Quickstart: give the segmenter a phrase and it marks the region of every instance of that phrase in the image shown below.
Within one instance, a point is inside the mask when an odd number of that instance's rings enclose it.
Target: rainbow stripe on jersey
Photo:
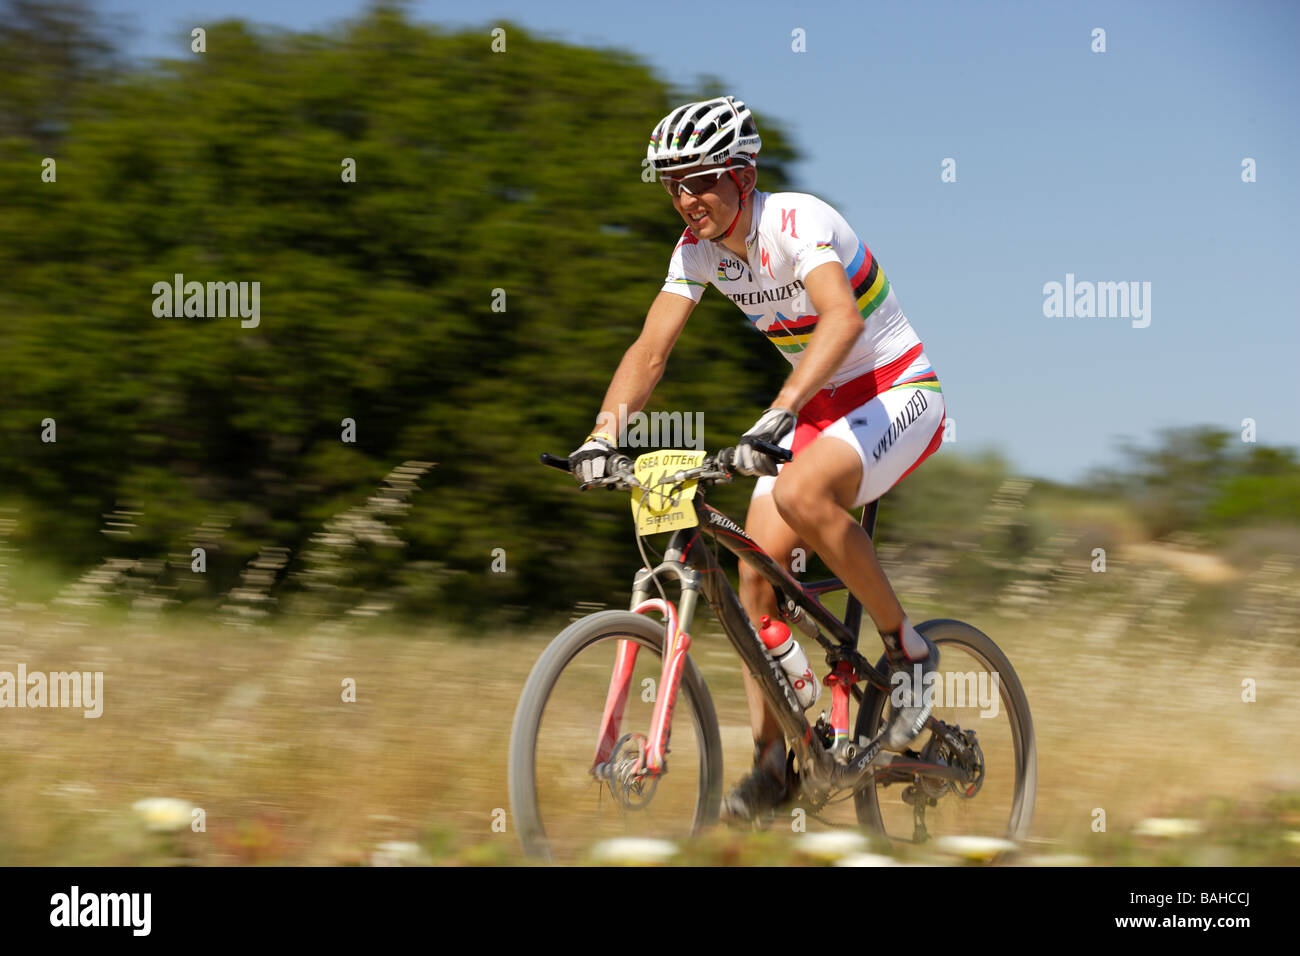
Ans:
[[[859,250],[846,270],[859,311],[865,322],[889,294],[890,285],[879,264],[863,242]]]
[[[884,302],[890,291],[890,284],[864,242],[860,244],[858,253],[845,271],[851,285],[858,309],[864,321]],[[794,353],[804,350],[816,327],[819,318],[816,314],[800,315],[790,318],[777,311],[775,323],[763,333],[781,352]],[[831,248],[832,244],[828,242],[817,243],[817,249]]]
[[[793,353],[802,351],[814,332],[818,321],[819,315],[800,315],[790,319],[777,310],[775,323],[763,333],[781,352]]]

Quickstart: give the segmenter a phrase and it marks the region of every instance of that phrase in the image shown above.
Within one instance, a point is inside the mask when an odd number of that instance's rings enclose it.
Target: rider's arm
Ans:
[[[838,262],[825,262],[809,270],[804,283],[815,313],[818,317],[817,324],[798,367],[791,373],[772,406],[797,412],[826,383],[841,364],[862,332],[863,318],[857,307],[843,266]]]
[[[695,299],[661,290],[649,309],[642,332],[626,352],[608,388],[593,433],[605,432],[615,444],[620,424],[618,416],[621,405],[625,416],[644,407],[663,374],[671,351],[695,305]]]

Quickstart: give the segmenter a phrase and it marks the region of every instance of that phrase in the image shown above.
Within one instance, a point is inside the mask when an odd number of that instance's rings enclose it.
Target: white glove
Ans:
[[[733,461],[733,469],[745,475],[764,475],[773,476],[777,474],[777,462],[766,454],[754,448],[750,442],[754,439],[776,444],[795,427],[797,417],[791,410],[780,408],[769,408],[760,418],[742,437],[735,450]]]
[[[581,482],[585,483],[606,477],[609,472],[608,464],[611,457],[617,454],[617,447],[603,437],[591,435],[584,444],[569,455],[570,472]]]

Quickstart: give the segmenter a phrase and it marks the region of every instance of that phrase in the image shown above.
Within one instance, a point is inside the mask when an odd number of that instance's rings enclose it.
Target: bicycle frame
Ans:
[[[792,739],[805,784],[818,793],[857,782],[880,751],[878,741],[858,754],[848,739],[848,697],[863,697],[855,682],[864,679],[887,691],[890,680],[856,650],[862,605],[850,594],[844,622],[824,607],[819,596],[846,587],[837,577],[802,585],[755,543],[738,524],[704,502],[701,488],[693,500],[699,524],[672,533],[662,562],[655,569],[642,568],[636,575],[630,609],[637,614],[657,611],[665,616],[666,636],[661,677],[650,728],[637,771],[652,778],[664,773],[673,710],[682,670],[691,639],[688,633],[701,592],[712,609],[743,662],[757,679],[787,739]],[[844,759],[838,762],[813,730],[783,669],[768,653],[711,548],[700,537],[706,533],[766,579],[788,604],[802,609],[819,627],[806,632],[823,646],[834,666],[825,683],[831,686],[833,745]],[[592,772],[598,776],[608,767],[617,739],[639,645],[626,640],[620,641],[601,724]],[[663,599],[649,597],[660,577],[675,578],[681,589],[677,610]],[[869,535],[873,534],[878,503],[873,501],[864,512],[862,523]]]

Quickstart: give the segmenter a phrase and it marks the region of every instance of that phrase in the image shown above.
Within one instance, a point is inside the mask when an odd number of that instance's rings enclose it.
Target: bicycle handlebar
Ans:
[[[670,477],[666,476],[662,483],[679,483],[692,480],[711,483],[728,481],[732,478],[731,469],[733,465],[735,447],[722,448],[716,455],[706,457],[700,466],[678,472]],[[631,459],[622,454],[611,457],[611,472],[607,477],[583,484],[581,488],[601,486],[623,489],[642,487],[633,476]],[[760,451],[777,461],[788,462],[793,457],[791,452],[772,443],[752,439],[751,444]],[[542,453],[539,460],[543,465],[567,472],[572,472],[568,458]]]

